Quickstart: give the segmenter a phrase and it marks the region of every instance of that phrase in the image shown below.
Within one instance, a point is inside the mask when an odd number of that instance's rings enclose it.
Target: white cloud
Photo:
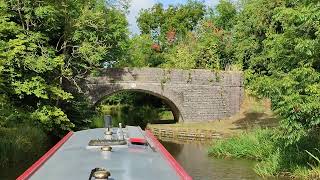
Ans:
[[[146,9],[151,7],[157,2],[153,0],[132,0],[131,3],[131,5],[129,9],[130,12],[129,13],[127,16],[127,17],[129,24],[129,29],[132,34],[138,34],[139,32],[139,30],[137,26],[136,19],[138,15],[140,10],[142,9]]]
[[[219,2],[219,0],[205,0],[205,5],[212,7],[215,7]]]

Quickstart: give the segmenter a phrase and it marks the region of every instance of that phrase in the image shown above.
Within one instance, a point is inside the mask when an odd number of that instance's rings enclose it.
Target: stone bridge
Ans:
[[[87,88],[86,93],[89,98],[94,104],[98,103],[101,99],[114,93],[127,90],[132,91],[139,91],[151,94],[158,97],[162,98],[166,104],[170,107],[176,121],[185,122],[207,121],[221,119],[228,117],[238,112],[243,98],[243,80],[241,72],[221,71],[217,72],[213,72],[209,70],[196,69],[190,70],[166,69],[154,68],[128,68],[118,69],[112,68],[110,69],[104,69],[100,71],[98,76],[91,76],[86,78],[85,84]]]

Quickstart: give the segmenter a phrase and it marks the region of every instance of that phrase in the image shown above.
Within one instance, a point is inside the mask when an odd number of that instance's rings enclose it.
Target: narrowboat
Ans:
[[[138,126],[127,126],[122,128],[120,122],[119,127],[111,127],[112,122],[110,116],[105,116],[105,128],[101,128],[91,129],[74,132],[70,132],[21,175],[16,179],[21,180],[31,179],[29,180],[61,180],[65,179],[72,180],[108,180],[192,180],[192,179],[181,166],[162,145],[148,129],[144,131]]]

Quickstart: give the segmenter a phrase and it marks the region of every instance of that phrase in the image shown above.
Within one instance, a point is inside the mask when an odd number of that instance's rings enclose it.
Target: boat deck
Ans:
[[[55,180],[59,179],[80,180],[89,179],[91,170],[98,167],[107,169],[111,173],[110,180],[141,180],[162,179],[169,180],[184,179],[174,167],[174,165],[170,164],[162,152],[161,154],[158,148],[154,147],[156,142],[152,142],[152,138],[145,136],[145,132],[142,130],[140,136],[138,131],[133,131],[134,137],[141,136],[146,138],[147,145],[134,145],[130,143],[123,145],[112,145],[112,152],[105,151],[101,151],[101,146],[88,146],[88,141],[95,139],[103,139],[105,130],[104,128],[98,128],[75,132],[43,165],[41,165],[30,177],[31,180]],[[114,128],[112,132],[116,132],[116,128]],[[130,130],[129,135],[127,139],[130,138]],[[128,131],[128,126],[125,130]]]

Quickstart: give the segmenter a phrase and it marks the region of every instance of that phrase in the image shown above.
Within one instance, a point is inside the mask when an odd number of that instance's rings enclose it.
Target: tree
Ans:
[[[246,71],[248,86],[251,91],[256,95],[270,98],[272,102],[272,107],[281,119],[282,136],[288,144],[294,143],[316,131],[320,124],[319,89],[320,85],[319,62],[319,50],[320,44],[319,27],[320,7],[317,2],[309,1],[270,1],[258,0],[256,1],[248,1],[240,15],[237,25],[235,27],[235,55]]]
[[[156,67],[162,63],[163,63],[163,53],[160,52],[160,49],[155,49],[161,47],[154,47],[155,45],[153,41],[149,35],[145,34],[142,34],[132,37],[129,44],[129,51],[130,57],[128,57],[126,61],[121,61],[124,63],[119,65],[120,66],[141,67]]]
[[[285,1],[271,0],[250,0],[245,2],[243,6],[243,10],[238,15],[236,24],[234,25],[233,42],[232,41],[234,52],[235,50],[235,56],[237,63],[241,65],[244,69],[248,69],[249,67],[258,73],[265,73],[265,63],[260,55],[264,48],[263,41],[266,37],[266,35],[271,24],[272,17],[275,12],[274,11],[275,8],[280,6]]]
[[[163,67],[168,68],[190,69],[196,69],[197,47],[198,49],[196,40],[192,33],[190,33],[186,38],[185,40],[180,42],[174,47],[169,50],[165,55],[166,62],[162,65]]]
[[[281,138],[285,139],[287,145],[297,142],[303,137],[308,136],[317,131],[320,126],[320,73],[315,71],[313,68],[305,68],[301,67],[292,70],[288,73],[279,72],[269,76],[256,76],[249,87],[250,90],[260,97],[267,97],[271,99],[272,103],[272,108],[281,118]]]
[[[168,50],[165,55],[166,61],[163,65],[163,67],[174,68],[190,69],[194,68],[205,69],[219,70],[224,69],[231,64],[232,54],[229,50],[231,41],[230,34],[222,29],[216,28],[211,20],[204,20],[198,23],[197,30],[196,28],[193,32],[189,32],[183,41],[180,41],[179,43]]]
[[[29,110],[30,117],[42,125],[47,131],[54,131],[59,135],[61,130],[68,130],[74,126],[73,120],[68,118],[68,115],[64,111],[66,103],[72,103],[73,98],[78,97],[77,93],[82,91],[76,83],[78,79],[91,70],[98,67],[102,67],[105,62],[120,61],[126,56],[126,52],[128,35],[127,24],[123,10],[116,9],[111,2],[99,0],[82,1],[68,0],[62,0],[58,2],[49,0],[12,0],[10,1],[0,0],[0,75],[2,91],[10,100],[15,106],[22,107]]]
[[[235,5],[231,2],[227,0],[220,0],[218,5],[214,8],[216,9],[210,11],[209,15],[212,20],[214,24],[217,28],[222,29],[226,31],[230,31],[233,27],[235,23],[237,12]]]
[[[154,5],[152,8],[143,10],[139,13],[139,17],[137,19],[138,25],[140,29],[142,34],[149,34],[153,36],[154,41],[162,45],[166,43],[167,39],[167,32],[174,32],[176,38],[182,39],[186,35],[188,31],[194,30],[200,19],[202,19],[205,13],[205,7],[203,3],[196,1],[189,0],[186,4],[182,5],[175,6],[169,5],[168,9],[164,9],[162,4],[159,3]]]

